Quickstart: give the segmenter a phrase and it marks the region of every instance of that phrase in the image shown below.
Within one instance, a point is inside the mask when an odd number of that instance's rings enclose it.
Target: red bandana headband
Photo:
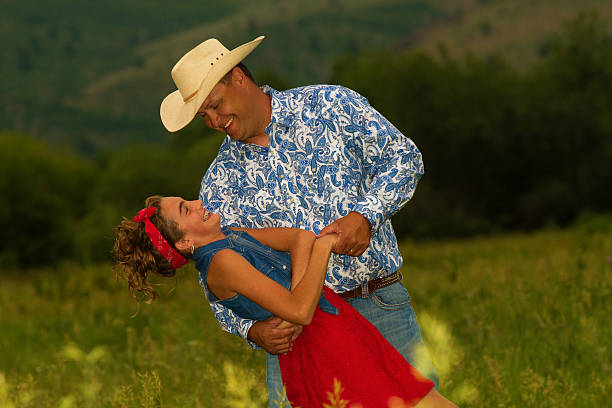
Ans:
[[[185,258],[172,247],[150,220],[150,218],[156,211],[156,207],[150,207],[140,210],[138,213],[132,220],[136,222],[143,222],[145,226],[145,231],[154,246],[171,265],[173,269],[177,269],[186,264],[189,261]]]

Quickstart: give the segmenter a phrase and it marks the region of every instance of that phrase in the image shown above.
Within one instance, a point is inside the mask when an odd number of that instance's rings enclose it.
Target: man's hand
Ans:
[[[285,321],[277,317],[272,317],[262,321],[255,322],[249,330],[247,337],[265,350],[271,354],[285,354],[290,350],[293,342],[302,331],[302,326],[293,324]]]
[[[362,214],[353,211],[323,228],[316,238],[332,233],[337,233],[339,237],[336,243],[332,249],[333,253],[355,256],[359,256],[366,250],[369,245],[371,236],[371,224]]]

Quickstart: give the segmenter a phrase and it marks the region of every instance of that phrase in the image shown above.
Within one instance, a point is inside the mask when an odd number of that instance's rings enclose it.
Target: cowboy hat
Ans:
[[[171,72],[172,78],[178,89],[170,94],[161,102],[160,115],[162,122],[168,131],[175,132],[186,126],[193,119],[201,105],[214,87],[224,76],[250,53],[263,40],[264,36],[259,37],[230,51],[226,48],[216,39],[209,39],[203,42],[185,54],[174,66]]]

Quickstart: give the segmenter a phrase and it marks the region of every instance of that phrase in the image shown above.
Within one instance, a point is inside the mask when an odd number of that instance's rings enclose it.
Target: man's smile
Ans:
[[[225,123],[224,127],[223,127],[226,132],[228,131],[229,127],[233,121],[233,117],[231,118]]]

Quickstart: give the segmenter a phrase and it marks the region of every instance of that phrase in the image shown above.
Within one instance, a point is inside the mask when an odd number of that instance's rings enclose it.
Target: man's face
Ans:
[[[214,129],[230,136],[232,139],[246,143],[254,136],[255,130],[253,127],[254,119],[250,109],[248,109],[249,103],[248,95],[242,83],[247,78],[241,78],[232,73],[231,79],[227,84],[221,81],[214,87],[199,109],[198,114],[204,121],[207,127]]]

